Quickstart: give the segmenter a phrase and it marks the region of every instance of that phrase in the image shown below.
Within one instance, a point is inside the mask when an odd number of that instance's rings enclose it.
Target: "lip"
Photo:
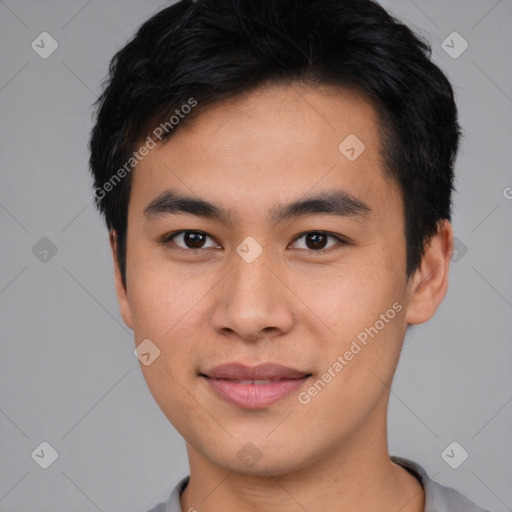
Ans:
[[[228,363],[217,366],[201,373],[209,378],[218,379],[247,380],[268,380],[297,379],[303,377],[311,373],[299,370],[270,362],[259,364],[255,366],[248,366],[237,362],[232,363]]]
[[[311,373],[272,363],[265,363],[251,367],[238,363],[228,363],[213,368],[199,374],[219,397],[234,405],[244,408],[251,409],[263,408],[274,404],[300,388],[311,377]]]

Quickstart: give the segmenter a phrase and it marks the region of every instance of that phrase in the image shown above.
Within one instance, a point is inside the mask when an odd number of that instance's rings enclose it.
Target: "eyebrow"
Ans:
[[[343,217],[350,217],[360,220],[367,219],[372,210],[368,205],[345,190],[337,189],[322,192],[316,195],[305,197],[287,204],[274,205],[269,211],[269,219],[276,224],[293,218],[324,214]],[[232,223],[235,217],[234,213],[215,202],[211,202],[204,199],[185,195],[171,189],[165,191],[150,202],[145,208],[143,214],[146,219],[151,220],[164,216],[184,213],[200,217],[219,220],[224,223]]]

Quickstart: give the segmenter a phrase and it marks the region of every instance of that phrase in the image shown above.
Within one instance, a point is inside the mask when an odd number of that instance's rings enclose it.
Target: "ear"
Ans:
[[[444,219],[438,223],[438,230],[426,247],[420,266],[410,281],[409,290],[409,298],[405,317],[408,324],[417,324],[424,323],[432,317],[445,296],[448,286],[449,267],[453,250],[453,232],[451,224],[448,220]]]
[[[114,266],[115,282],[116,293],[120,309],[124,323],[131,329],[133,329],[132,324],[132,317],[130,305],[127,295],[127,291],[123,283],[119,266],[117,255],[117,233],[114,231],[110,231],[109,237],[112,253]]]

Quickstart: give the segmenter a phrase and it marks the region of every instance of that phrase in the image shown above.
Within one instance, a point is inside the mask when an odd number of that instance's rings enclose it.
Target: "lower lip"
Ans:
[[[253,409],[262,408],[273,404],[284,398],[300,388],[309,377],[305,377],[298,379],[285,379],[265,384],[243,384],[230,380],[216,379],[203,377],[211,387],[216,394],[230,403],[244,408]]]

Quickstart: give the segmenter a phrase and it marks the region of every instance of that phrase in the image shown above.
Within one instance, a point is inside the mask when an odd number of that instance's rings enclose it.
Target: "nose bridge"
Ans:
[[[237,295],[239,300],[254,297],[255,301],[260,301],[266,298],[265,303],[271,299],[273,286],[272,282],[273,274],[269,269],[272,263],[266,250],[255,261],[249,262],[241,258],[235,264],[233,272],[231,296]]]
[[[285,332],[291,328],[292,318],[289,301],[286,296],[287,291],[285,286],[275,276],[276,270],[271,267],[276,267],[276,262],[272,262],[269,254],[264,250],[254,259],[245,257],[256,248],[250,246],[249,240],[249,247],[241,243],[233,260],[234,267],[228,274],[220,292],[222,296],[217,298],[213,319],[215,329],[234,331],[242,337],[249,339],[256,339],[262,336],[268,336],[270,330]]]

